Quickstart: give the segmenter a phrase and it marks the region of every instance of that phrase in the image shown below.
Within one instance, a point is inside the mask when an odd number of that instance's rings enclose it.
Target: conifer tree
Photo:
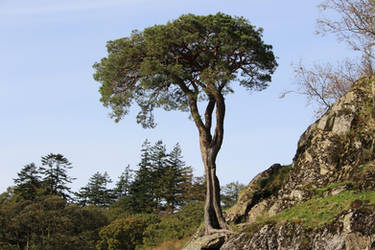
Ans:
[[[24,166],[18,174],[17,172],[18,178],[14,178],[14,182],[16,185],[15,192],[19,193],[21,197],[27,200],[34,200],[41,186],[40,178],[38,169],[34,163],[30,163],[30,164]]]
[[[71,198],[69,194],[71,193],[70,188],[66,185],[70,183],[76,178],[70,177],[67,173],[68,170],[72,168],[71,163],[61,154],[55,154],[51,153],[41,158],[42,166],[40,168],[40,172],[43,176],[42,180],[43,188],[45,188],[47,194],[53,194],[61,196],[62,198],[66,200]]]
[[[122,173],[118,181],[114,190],[114,193],[116,197],[116,199],[118,199],[129,195],[130,185],[131,187],[133,176],[133,170],[131,169],[129,164]]]
[[[139,169],[135,173],[134,180],[131,185],[129,189],[129,206],[133,213],[142,213],[153,212],[155,205],[154,199],[152,191],[152,187],[154,182],[151,166],[151,146],[150,142],[146,139],[142,145],[141,152],[141,157],[139,165],[138,163]]]
[[[222,193],[221,193],[223,205],[224,208],[228,208],[231,207],[237,202],[238,196],[240,192],[245,186],[237,181],[236,182],[232,182],[222,187]]]
[[[160,139],[150,148],[151,172],[152,179],[150,185],[151,191],[153,195],[155,204],[156,206],[156,210],[160,210],[165,202],[165,179],[167,167],[166,162],[167,158],[166,147]]]
[[[166,168],[164,173],[164,177],[162,178],[162,182],[164,186],[164,197],[166,202],[167,210],[173,213],[176,208],[184,203],[185,193],[185,184],[191,182],[191,176],[187,174],[189,173],[188,167],[185,166],[185,163],[182,159],[182,151],[180,145],[177,143],[172,150],[168,155],[166,162]]]
[[[81,188],[80,192],[76,195],[81,205],[94,205],[102,207],[109,207],[114,201],[115,197],[112,190],[107,188],[107,185],[112,182],[106,171],[103,175],[99,172],[97,172],[89,178],[89,182],[86,187]]]

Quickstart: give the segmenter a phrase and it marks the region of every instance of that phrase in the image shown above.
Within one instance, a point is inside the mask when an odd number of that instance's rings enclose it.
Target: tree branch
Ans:
[[[220,149],[222,144],[224,132],[224,125],[225,107],[225,103],[224,98],[222,94],[218,92],[217,92],[213,94],[215,99],[216,105],[216,126],[211,144],[215,147],[215,152],[218,152]]]
[[[193,119],[198,129],[200,134],[206,134],[206,131],[205,126],[202,121],[197,105],[197,97],[191,94],[188,96],[190,111]]]
[[[209,101],[206,108],[205,115],[205,127],[207,131],[209,131],[211,130],[212,122],[212,115],[215,105],[215,100],[213,96],[209,96]]]

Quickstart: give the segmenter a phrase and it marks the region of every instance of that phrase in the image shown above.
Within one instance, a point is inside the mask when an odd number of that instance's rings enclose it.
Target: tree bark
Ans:
[[[222,144],[223,138],[223,127],[225,111],[225,103],[222,94],[217,92],[209,97],[209,99],[204,116],[205,120],[205,124],[203,124],[194,100],[191,100],[191,111],[199,132],[200,147],[202,160],[205,169],[206,187],[206,198],[204,210],[204,217],[205,233],[208,234],[222,230],[227,230],[228,227],[222,214],[220,199],[220,184],[216,174],[216,158]],[[216,109],[216,125],[213,136],[211,135],[212,115],[215,107]]]
[[[204,210],[204,217],[205,233],[209,234],[218,230],[219,229],[229,229],[222,214],[220,202],[220,186],[219,181],[216,175],[216,156],[217,152],[211,147],[207,147],[201,144],[201,148],[202,158],[205,169],[207,187],[206,190],[206,198]]]
[[[197,96],[190,94],[189,99],[190,112],[199,132],[199,138],[202,161],[205,169],[207,189],[206,190],[206,198],[204,210],[204,216],[205,234],[210,234],[216,232],[230,232],[223,216],[222,213],[220,201],[220,186],[219,181],[216,175],[216,158],[223,141],[224,127],[225,105],[224,97],[219,90],[215,89],[214,85],[210,85],[211,88],[206,93],[209,99],[204,115],[205,122],[203,123],[202,118],[199,113],[197,105]],[[216,124],[213,135],[211,134],[212,122],[212,116],[215,108],[216,110],[215,114],[216,118]]]

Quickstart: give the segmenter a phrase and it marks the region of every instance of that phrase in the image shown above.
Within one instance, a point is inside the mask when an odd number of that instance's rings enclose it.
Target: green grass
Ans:
[[[349,191],[345,191],[339,194],[322,198],[323,197],[317,197],[288,209],[287,209],[275,216],[268,218],[279,223],[289,221],[296,222],[304,224],[308,228],[315,228],[323,226],[330,223],[334,221],[339,214],[344,211],[349,209],[354,200],[368,201],[371,204],[375,203],[375,191],[365,192],[359,192],[351,190]]]
[[[314,192],[315,196],[314,198],[317,198],[323,196],[324,193],[331,190],[342,186],[353,187],[353,183],[350,181],[344,181],[346,182],[332,183],[330,184],[325,187],[321,188],[317,188],[312,190]]]

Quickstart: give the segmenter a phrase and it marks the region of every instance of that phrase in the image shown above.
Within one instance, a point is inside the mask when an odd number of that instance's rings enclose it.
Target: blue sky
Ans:
[[[106,55],[106,41],[128,36],[133,29],[141,30],[155,24],[163,24],[183,14],[190,13],[202,15],[215,13],[219,11],[236,16],[244,16],[254,25],[264,28],[264,41],[274,46],[274,52],[278,57],[279,66],[268,89],[262,92],[250,93],[240,88],[235,88],[236,93],[227,97],[227,108],[224,143],[217,160],[218,175],[222,185],[236,180],[247,184],[254,176],[274,163],[288,164],[292,162],[299,136],[314,120],[311,108],[306,107],[304,97],[291,95],[284,99],[277,98],[282,91],[295,88],[292,64],[302,59],[306,64],[317,62],[330,62],[334,63],[350,53],[345,44],[338,43],[334,37],[320,37],[315,35],[315,21],[319,14],[316,6],[320,1],[280,0],[187,1],[167,0],[67,0],[63,1],[43,0],[0,0],[0,120],[0,193],[12,184],[17,172],[30,161],[40,165],[40,157],[52,152],[64,154],[74,165],[70,175],[78,179],[71,185],[74,191],[85,185],[92,174],[107,171],[114,181],[128,164],[135,169],[138,162],[141,144],[147,137],[152,143],[161,138],[170,150],[178,141],[182,147],[185,161],[194,168],[196,176],[204,173],[200,157],[197,129],[186,113],[157,111],[158,128],[146,131],[136,124],[134,112],[117,124],[109,118],[108,111],[99,102],[98,83],[94,81],[92,65]]]

